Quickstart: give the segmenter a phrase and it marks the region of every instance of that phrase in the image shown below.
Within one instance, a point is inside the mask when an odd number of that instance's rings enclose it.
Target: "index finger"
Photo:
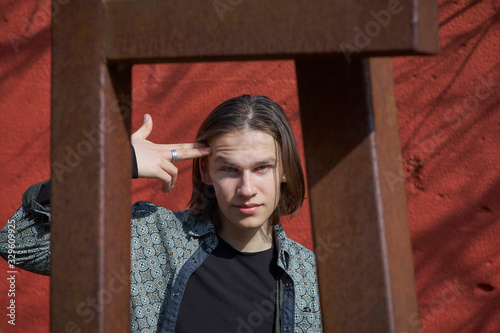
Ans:
[[[211,148],[205,144],[199,143],[187,143],[189,144],[184,144],[170,145],[170,153],[172,153],[172,150],[176,150],[177,156],[177,161],[183,161],[202,157],[207,156],[211,154]],[[172,162],[172,156],[171,159]]]

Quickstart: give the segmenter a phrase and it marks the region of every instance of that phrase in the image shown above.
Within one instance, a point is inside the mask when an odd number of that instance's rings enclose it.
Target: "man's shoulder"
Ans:
[[[187,219],[193,217],[189,209],[180,211],[172,211],[164,207],[162,207],[148,201],[138,201],[132,205],[132,219],[147,218],[156,218],[168,217],[180,219]]]
[[[288,246],[288,251],[292,253],[292,259],[293,259],[302,258],[300,259],[310,262],[314,267],[316,264],[315,256],[314,252],[307,248],[301,244],[291,239],[289,239]]]
[[[150,217],[155,218],[159,218],[163,216],[170,216],[170,215],[174,216],[176,212],[171,211],[166,208],[157,205],[147,201],[137,201],[132,206],[132,218],[145,218]]]
[[[189,210],[175,212],[147,201],[138,201],[132,205],[132,224],[157,224],[162,225],[164,224],[172,226],[175,225],[181,225],[186,223],[193,218]]]
[[[212,230],[213,227],[209,219],[205,216],[198,216],[190,209],[179,211],[172,211],[164,207],[162,207],[147,201],[140,201],[133,204],[132,209],[132,224],[136,226],[147,224],[155,224],[159,229],[170,228],[182,228],[185,233],[204,234]]]

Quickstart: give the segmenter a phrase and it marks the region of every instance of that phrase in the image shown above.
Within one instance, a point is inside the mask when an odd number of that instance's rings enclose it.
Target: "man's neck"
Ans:
[[[260,252],[269,249],[273,246],[273,229],[270,224],[259,229],[253,230],[240,230],[228,227],[223,228],[217,227],[217,235],[221,238],[239,252]]]

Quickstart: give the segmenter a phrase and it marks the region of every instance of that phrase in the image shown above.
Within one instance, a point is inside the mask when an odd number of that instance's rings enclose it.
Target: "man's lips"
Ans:
[[[252,214],[258,211],[259,209],[262,205],[258,204],[246,204],[244,205],[234,205],[234,207],[244,214]]]

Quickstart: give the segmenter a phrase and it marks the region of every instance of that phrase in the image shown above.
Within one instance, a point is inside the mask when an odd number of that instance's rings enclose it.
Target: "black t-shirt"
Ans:
[[[219,244],[198,269],[193,273],[188,282],[181,303],[175,331],[181,333],[189,333],[212,332],[216,333],[231,332],[245,333],[256,332],[273,332],[275,318],[277,257],[275,247],[261,252],[251,253],[244,253],[236,250],[219,237]]]

